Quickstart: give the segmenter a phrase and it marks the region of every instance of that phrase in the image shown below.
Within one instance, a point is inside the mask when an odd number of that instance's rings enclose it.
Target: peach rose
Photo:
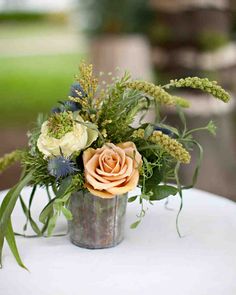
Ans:
[[[106,144],[101,148],[95,150],[90,148],[84,151],[83,156],[85,171],[86,188],[93,194],[102,198],[111,198],[117,195],[125,194],[133,189],[137,186],[139,178],[139,168],[142,162],[141,156],[137,150],[135,144],[132,142],[127,142],[116,145],[110,143]]]

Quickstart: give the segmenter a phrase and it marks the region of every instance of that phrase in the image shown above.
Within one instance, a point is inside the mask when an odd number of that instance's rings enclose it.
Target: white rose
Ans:
[[[91,145],[91,143],[97,139],[98,135],[97,131],[89,128],[79,123],[74,123],[73,130],[67,133],[59,139],[53,137],[48,135],[48,127],[47,125],[48,121],[45,121],[41,127],[41,133],[37,141],[37,146],[39,150],[47,157],[52,156],[56,156],[60,155],[62,150],[63,155],[67,157],[74,153],[76,151],[82,150]],[[78,115],[75,119],[79,121],[84,122],[82,118]]]

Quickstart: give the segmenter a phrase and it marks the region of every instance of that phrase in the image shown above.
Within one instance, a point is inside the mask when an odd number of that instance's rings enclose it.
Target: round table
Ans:
[[[175,220],[180,201],[178,197],[173,197],[169,199],[168,209],[165,208],[165,201],[156,202],[153,206],[149,204],[146,216],[136,230],[129,228],[130,224],[134,222],[139,209],[138,203],[127,204],[126,232],[124,241],[115,248],[96,250],[82,249],[71,244],[68,236],[45,238],[27,238],[17,237],[18,246],[22,259],[29,269],[29,273],[18,266],[6,245],[4,247],[3,268],[0,272],[0,295],[26,295],[30,294],[39,295],[61,295],[120,294],[139,295],[143,294],[178,295],[236,295],[236,203],[218,196],[202,191],[194,189],[184,192],[184,207],[180,217],[180,228],[183,238],[179,238],[175,228]],[[37,215],[45,203],[46,195],[43,189],[38,189],[33,208],[33,213]],[[24,217],[18,203],[13,214],[13,222],[15,230],[20,231],[24,222]],[[65,232],[67,227],[66,220],[60,219],[56,232]],[[30,193],[28,188],[23,191],[24,198],[27,202]],[[4,193],[0,193],[1,201]]]

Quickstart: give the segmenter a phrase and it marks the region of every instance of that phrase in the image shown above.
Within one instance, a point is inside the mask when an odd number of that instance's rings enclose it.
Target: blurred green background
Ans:
[[[27,132],[33,125],[38,113],[47,112],[60,100],[66,99],[81,59],[86,59],[94,64],[95,71],[113,72],[118,65],[122,70],[128,69],[134,78],[141,78],[158,83],[165,83],[174,78],[193,76],[207,77],[216,80],[232,94],[232,103],[228,105],[216,104],[215,100],[198,93],[189,91],[179,94],[192,100],[193,106],[188,116],[189,127],[203,125],[211,119],[215,121],[219,128],[216,138],[201,135],[197,138],[205,148],[205,155],[199,180],[198,187],[236,200],[236,135],[235,131],[236,117],[234,98],[236,90],[236,17],[235,2],[228,0],[174,0],[121,0],[117,1],[107,0],[0,0],[0,156],[17,148],[24,148],[27,144]],[[13,185],[19,176],[20,167],[16,165],[0,175],[0,190]],[[183,176],[186,182],[191,172],[191,166]],[[171,116],[167,116],[176,124],[176,118]]]
[[[56,44],[54,50],[49,42],[53,42],[53,38],[58,36],[62,38],[67,34],[68,30],[64,25],[51,23],[48,21],[37,21],[35,24],[31,18],[28,22],[18,21],[14,23],[0,23],[0,41],[6,44],[0,49],[0,122],[1,126],[24,126],[36,118],[37,112],[48,112],[57,101],[61,99],[65,99],[68,94],[69,88],[74,76],[78,71],[78,65],[82,57],[86,57],[84,53],[79,51],[75,48],[74,51],[65,47],[63,53],[63,41],[61,41],[61,47],[59,51]],[[34,45],[35,36],[46,39],[41,41],[40,48]]]

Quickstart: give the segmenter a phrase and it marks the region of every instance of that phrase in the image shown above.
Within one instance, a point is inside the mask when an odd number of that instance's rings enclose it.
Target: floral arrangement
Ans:
[[[76,191],[87,190],[99,198],[112,198],[116,195],[121,195],[129,192],[138,186],[141,191],[140,195],[129,197],[129,203],[137,200],[140,204],[141,208],[136,221],[130,226],[134,228],[138,225],[145,214],[144,203],[157,201],[166,198],[170,195],[179,194],[182,201],[182,191],[193,187],[196,182],[202,156],[202,147],[193,137],[194,131],[205,130],[215,135],[215,126],[211,120],[207,126],[192,130],[187,130],[183,109],[189,107],[189,102],[185,99],[171,95],[167,90],[173,87],[189,87],[204,91],[225,102],[230,100],[229,94],[214,81],[194,77],[177,80],[171,80],[169,84],[162,86],[158,86],[148,82],[132,80],[127,72],[121,77],[111,77],[111,84],[99,83],[99,79],[93,76],[92,66],[81,63],[79,75],[72,87],[68,99],[60,102],[47,116],[40,115],[34,129],[28,134],[29,140],[29,146],[24,150],[18,150],[6,155],[0,159],[0,172],[16,161],[21,161],[23,171],[20,180],[6,195],[0,207],[0,261],[2,265],[2,251],[4,241],[8,242],[11,250],[20,266],[24,267],[17,248],[11,221],[11,215],[17,200],[19,199],[27,219],[24,229],[30,224],[37,236],[51,236],[58,217],[61,213],[69,220],[73,218],[69,208],[71,194]],[[37,186],[44,186],[48,194],[49,200],[39,216],[42,228],[31,217],[31,207]],[[195,165],[192,183],[188,185],[183,185],[180,180],[179,173],[181,165],[190,163],[191,158],[190,153],[195,145],[199,151],[199,157]],[[163,111],[168,107],[175,108],[183,125],[181,130],[169,125]],[[143,115],[150,107],[154,107],[156,111],[156,122],[143,123]],[[21,196],[22,189],[29,184],[32,188],[32,192],[29,198],[29,205],[25,204]],[[137,114],[141,114],[138,126],[132,125]],[[51,197],[52,190],[55,196]]]

